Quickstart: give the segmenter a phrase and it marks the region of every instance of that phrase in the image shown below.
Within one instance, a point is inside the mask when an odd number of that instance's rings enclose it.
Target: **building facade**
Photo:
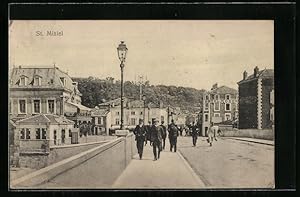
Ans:
[[[101,135],[106,134],[104,135],[109,135],[109,130],[111,126],[111,112],[107,109],[100,109],[97,107],[93,109],[91,113],[92,117],[92,124],[94,125],[93,130],[95,135]]]
[[[123,122],[126,129],[133,130],[138,123],[139,119],[144,119],[145,124],[149,124],[154,118],[159,120],[160,122],[163,121],[167,124],[167,108],[163,107],[162,103],[158,104],[150,103],[146,103],[145,104],[143,100],[136,100],[132,99],[124,98],[124,118]],[[121,109],[120,100],[119,98],[108,102],[102,103],[98,105],[99,109],[105,109],[109,110],[110,114],[110,119],[111,123],[110,128],[111,130],[115,130],[120,128],[121,120]]]
[[[237,120],[239,115],[238,112],[238,91],[232,88],[225,86],[218,87],[218,85],[214,84],[210,91],[205,92],[203,96],[203,108],[200,113],[201,117],[199,115],[199,119],[202,120],[200,124],[202,129],[201,130],[202,136],[206,136],[211,123],[211,122],[216,123],[228,122],[232,121],[233,122]]]
[[[248,76],[248,72],[244,71],[242,80],[238,82],[239,90],[239,129],[271,129],[274,122],[274,70],[270,69],[265,69],[260,71],[258,67],[255,67],[252,75]]]
[[[18,120],[38,114],[50,114],[68,117],[77,123],[80,121],[90,121],[91,123],[90,109],[82,105],[81,104],[81,94],[79,91],[77,82],[73,82],[69,75],[61,70],[57,67],[20,67],[12,68],[9,87],[10,88],[9,103],[9,112],[12,120]]]

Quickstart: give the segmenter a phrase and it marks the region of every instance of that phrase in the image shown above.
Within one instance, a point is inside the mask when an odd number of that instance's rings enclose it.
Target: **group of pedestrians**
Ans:
[[[136,137],[138,154],[140,159],[142,159],[144,146],[146,146],[148,141],[153,148],[154,161],[159,160],[161,151],[165,149],[165,143],[167,136],[167,131],[170,145],[170,152],[174,151],[175,153],[177,150],[177,138],[180,134],[180,130],[173,120],[171,120],[171,124],[166,127],[163,120],[159,125],[159,120],[155,119],[152,120],[152,124],[144,125],[143,119],[139,119],[139,123],[134,130],[134,133]],[[207,141],[211,147],[214,141],[217,141],[217,135],[221,132],[218,126],[212,122],[210,127],[207,133],[208,136]],[[197,145],[197,141],[199,134],[199,129],[197,124],[194,121],[189,127],[190,133],[192,137],[192,143],[194,147]]]
[[[163,120],[159,126],[159,120],[153,118],[152,125],[144,125],[144,123],[143,119],[139,119],[139,123],[134,130],[134,133],[136,137],[138,153],[139,154],[139,158],[142,159],[143,153],[143,147],[146,146],[148,141],[150,142],[150,146],[154,147],[153,148],[154,161],[159,160],[161,151],[165,149],[165,143],[167,136],[167,130],[168,132],[169,139],[170,145],[170,150],[172,153],[172,151],[176,152],[177,148],[177,138],[179,134],[179,130],[177,126],[174,122],[174,120],[172,120],[170,125],[168,125],[168,129],[164,124]]]

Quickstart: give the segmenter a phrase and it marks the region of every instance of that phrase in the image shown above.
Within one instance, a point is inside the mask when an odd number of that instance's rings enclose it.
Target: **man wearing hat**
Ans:
[[[153,122],[154,123],[151,128],[151,144],[149,144],[153,146],[154,161],[155,161],[160,158],[160,153],[162,149],[162,140],[163,130],[161,126],[159,125],[159,121],[156,119],[154,119]]]
[[[137,142],[137,146],[139,157],[141,160],[142,158],[143,152],[144,142],[146,139],[146,129],[143,123],[143,119],[139,119],[139,126],[138,124],[134,130],[135,138],[135,139]]]

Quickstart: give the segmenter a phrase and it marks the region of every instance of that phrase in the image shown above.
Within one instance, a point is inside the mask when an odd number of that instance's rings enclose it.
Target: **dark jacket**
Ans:
[[[197,125],[192,125],[191,128],[191,132],[192,136],[197,136],[198,134],[198,129]]]
[[[163,128],[161,126],[157,126],[153,125],[150,130],[151,142],[162,142]]]
[[[165,139],[167,135],[166,126],[162,125],[160,125],[162,128],[163,129],[162,138]]]
[[[141,128],[140,125],[137,125],[133,132],[134,132],[134,133],[136,137],[135,139],[138,140],[142,140],[143,142],[146,138],[146,127],[143,125]]]
[[[177,125],[176,125],[173,123],[172,122],[169,126],[169,130],[168,128],[169,134],[169,138],[177,138],[179,134]],[[173,129],[174,128],[176,129]]]

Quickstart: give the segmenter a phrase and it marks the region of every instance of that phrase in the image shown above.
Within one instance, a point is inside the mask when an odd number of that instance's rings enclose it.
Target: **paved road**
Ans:
[[[142,160],[139,160],[138,155],[136,155],[129,165],[117,180],[113,186],[113,188],[151,188],[155,189],[172,188],[180,188],[184,189],[193,188],[199,188],[199,189],[204,187],[203,183],[184,159],[179,152],[170,152],[168,143],[166,145],[166,150],[163,151],[159,160],[153,162],[153,155],[152,148],[148,144],[144,150],[144,155]]]
[[[205,183],[206,187],[227,188],[253,188],[257,187],[262,188],[269,188],[274,186],[274,146],[259,144],[255,143],[223,138],[214,143],[210,148],[204,138],[199,138],[198,140],[197,147],[192,147],[192,141],[191,137],[182,137],[178,139],[180,152],[187,160],[203,182]]]

